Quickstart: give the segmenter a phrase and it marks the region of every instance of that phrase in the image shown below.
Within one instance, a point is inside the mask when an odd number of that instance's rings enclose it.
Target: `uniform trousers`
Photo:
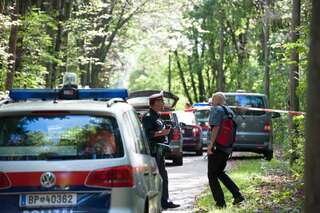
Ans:
[[[161,154],[157,153],[155,157],[156,161],[159,171],[160,175],[162,179],[162,193],[161,202],[162,206],[166,205],[168,202],[169,197],[168,186],[168,176],[167,171],[165,167],[165,157]]]

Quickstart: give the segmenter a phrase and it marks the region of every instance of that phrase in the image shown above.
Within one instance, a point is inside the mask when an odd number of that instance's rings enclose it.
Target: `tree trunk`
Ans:
[[[168,63],[168,91],[171,92],[171,80],[172,76],[171,63],[171,51],[169,52]]]
[[[14,77],[16,69],[16,52],[17,40],[18,28],[17,24],[13,24],[11,27],[10,35],[9,40],[9,52],[10,56],[9,59],[9,63],[8,70],[6,78],[5,89],[8,90],[12,89],[13,85]],[[20,11],[19,10],[21,7],[21,0],[16,0],[14,10],[12,14],[12,22],[17,22]]]
[[[190,104],[193,104],[193,102],[188,90],[186,82],[184,76],[180,61],[177,50],[175,50],[174,53],[176,58],[177,66],[179,71],[179,75],[182,82],[183,87],[185,95],[186,95],[188,100]]]
[[[68,49],[69,35],[69,31],[64,29],[64,33],[62,35],[62,47],[64,54],[63,59],[65,66],[62,67],[62,72],[68,72],[68,53],[69,47]],[[68,21],[70,19],[73,5],[73,0],[65,0],[64,5],[64,11],[63,16],[64,22]]]
[[[289,110],[294,111],[298,111],[299,109],[299,102],[298,97],[296,93],[299,82],[299,54],[297,50],[297,48],[292,48],[290,58],[291,63],[289,65]],[[301,4],[300,0],[292,0],[293,5],[292,6],[292,20],[290,36],[290,42],[292,43],[296,43],[299,37],[299,34],[298,29],[300,25],[300,18]],[[289,129],[289,133],[292,137],[294,133],[297,133],[297,126],[294,124],[292,115],[289,115],[289,121],[288,125]],[[296,145],[293,140],[291,136],[290,138],[291,148],[294,151],[291,153],[290,160],[290,164],[292,165],[295,159],[297,158],[296,153]]]
[[[214,45],[214,41],[211,40],[209,45],[210,59],[211,75],[212,76],[210,82],[211,80],[211,90],[207,92],[209,92],[209,96],[213,96],[212,95],[217,87],[213,86],[215,85],[215,79],[217,79],[217,75],[218,65],[216,58],[215,48]]]
[[[264,54],[264,92],[268,99],[269,101],[270,85],[270,79],[269,52],[269,31],[270,13],[270,0],[265,0],[264,4],[265,14],[263,24],[263,34],[264,42],[263,40],[264,48],[263,46]]]
[[[194,99],[197,103],[199,101],[197,92],[196,85],[194,79],[194,68],[192,58],[191,56],[188,56],[189,74],[190,72],[191,82],[192,87],[194,98]]]
[[[304,209],[306,213],[320,212],[320,154],[320,139],[319,141],[320,123],[320,84],[320,30],[319,26],[320,20],[320,0],[312,0],[312,6],[311,36],[310,49],[310,53],[308,79],[307,102],[306,136],[305,151],[305,188],[304,192],[305,196]]]
[[[224,91],[225,87],[224,82],[224,47],[225,49],[224,33],[225,29],[224,24],[224,19],[222,18],[220,22],[220,30],[219,37],[220,35],[219,53],[219,64],[217,78],[217,90],[220,91]]]
[[[62,33],[63,29],[62,23],[64,20],[63,14],[64,4],[64,0],[57,0],[56,3],[55,8],[57,9],[59,16],[58,14],[57,21],[58,19],[57,30],[55,40],[55,44],[54,51],[56,55],[59,55],[60,49],[61,51]],[[50,88],[56,88],[57,78],[59,74],[58,71],[58,64],[55,62],[53,62],[52,66],[51,81]]]
[[[204,81],[202,73],[202,63],[201,58],[203,58],[199,56],[199,50],[198,52],[199,44],[198,37],[198,33],[195,33],[195,36],[194,53],[196,61],[197,69],[196,68],[198,80],[198,81],[199,101],[201,102],[205,100],[205,94]],[[202,51],[204,47],[202,45]],[[202,54],[201,55],[202,57]]]

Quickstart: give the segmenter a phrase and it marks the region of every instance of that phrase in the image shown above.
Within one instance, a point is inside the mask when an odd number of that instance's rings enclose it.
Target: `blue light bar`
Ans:
[[[195,103],[194,102],[193,107],[200,107],[205,106],[209,106],[209,103],[201,102],[203,103]]]
[[[118,98],[127,99],[128,97],[128,90],[126,89],[106,89],[100,88],[102,89],[79,89],[79,99],[107,99]]]
[[[53,99],[58,98],[58,94],[59,90],[45,89],[11,89],[9,93],[9,97],[13,100],[19,101],[17,100],[39,99]]]
[[[17,101],[21,100],[36,99],[48,100],[59,99],[59,94],[61,93],[62,89],[14,89],[10,90],[9,97],[13,100]],[[101,99],[108,100],[114,98],[118,98],[127,99],[128,95],[128,90],[126,89],[79,89],[77,98],[73,98],[76,99]]]

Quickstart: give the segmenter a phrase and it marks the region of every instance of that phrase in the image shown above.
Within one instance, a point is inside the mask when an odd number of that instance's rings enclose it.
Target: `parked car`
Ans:
[[[176,111],[175,113],[177,114],[178,120],[182,129],[183,143],[183,150],[186,151],[191,151],[196,153],[196,155],[202,155],[203,151],[201,140],[201,128],[200,126],[196,124],[195,114],[191,111]]]
[[[172,131],[168,137],[168,143],[170,147],[170,151],[166,155],[166,159],[172,160],[174,165],[183,165],[183,156],[182,145],[183,147],[181,131],[176,115],[172,113],[177,102],[179,98],[173,94],[169,92],[163,92],[164,96],[164,112],[160,113],[161,117],[166,123],[172,127]],[[135,108],[138,115],[142,118],[143,114],[149,110],[149,96],[154,94],[162,92],[158,90],[145,90],[143,91],[130,92],[127,102]]]
[[[210,142],[211,134],[211,129],[209,125],[209,122],[210,108],[211,110],[210,106],[206,105],[207,106],[203,105],[204,106],[197,106],[193,108],[193,111],[195,115],[196,123],[198,125],[201,127],[201,140],[203,147],[207,147]]]
[[[271,113],[263,111],[248,110],[244,107],[265,108],[269,107],[267,99],[265,94],[237,92],[232,93],[224,93],[226,97],[226,101],[228,105],[232,107],[236,115],[235,120],[237,124],[237,128],[236,141],[233,147],[234,151],[249,151],[263,154],[267,160],[271,160],[273,156],[273,139],[272,118],[280,117],[280,113]]]
[[[166,154],[166,159],[170,159],[172,160],[174,165],[180,166],[183,165],[183,155],[182,144],[183,146],[182,138],[182,134],[180,126],[178,122],[177,115],[174,113],[170,111],[166,112],[162,112],[160,113],[160,117],[164,120],[165,124],[171,126],[171,131],[168,137],[169,142],[170,150],[171,151]]]
[[[80,90],[73,88],[69,90],[42,90],[26,89],[10,91],[10,98],[0,104],[0,213],[70,213],[74,212],[99,213],[105,212],[114,213],[125,212],[129,213],[154,212],[161,212],[161,180],[155,160],[150,155],[149,147],[140,122],[132,106],[122,101],[127,97],[127,90],[92,89]],[[63,100],[58,97],[64,97],[71,100]],[[110,98],[120,97],[114,100]]]

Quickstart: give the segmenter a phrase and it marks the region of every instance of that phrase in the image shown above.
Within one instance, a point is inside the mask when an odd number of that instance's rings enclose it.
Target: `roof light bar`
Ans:
[[[102,89],[79,89],[79,99],[107,99],[118,98],[127,99],[128,97],[128,90],[126,89],[104,89],[100,88]]]
[[[51,100],[55,99],[59,99],[62,90],[52,89],[12,89],[11,91],[10,89],[9,97],[13,100],[17,101],[34,99]],[[114,98],[118,98],[127,99],[128,95],[128,90],[126,89],[79,89],[76,98],[72,98],[65,97],[65,96],[69,94],[64,94],[64,98],[62,99],[99,99],[108,100]],[[75,94],[70,94],[70,96],[73,95]]]
[[[9,93],[9,97],[13,100],[20,100],[37,99],[54,99],[58,97],[58,90],[46,89],[11,89]]]
[[[193,107],[200,107],[205,106],[209,106],[209,103],[204,102],[202,103],[195,103],[194,102]]]

